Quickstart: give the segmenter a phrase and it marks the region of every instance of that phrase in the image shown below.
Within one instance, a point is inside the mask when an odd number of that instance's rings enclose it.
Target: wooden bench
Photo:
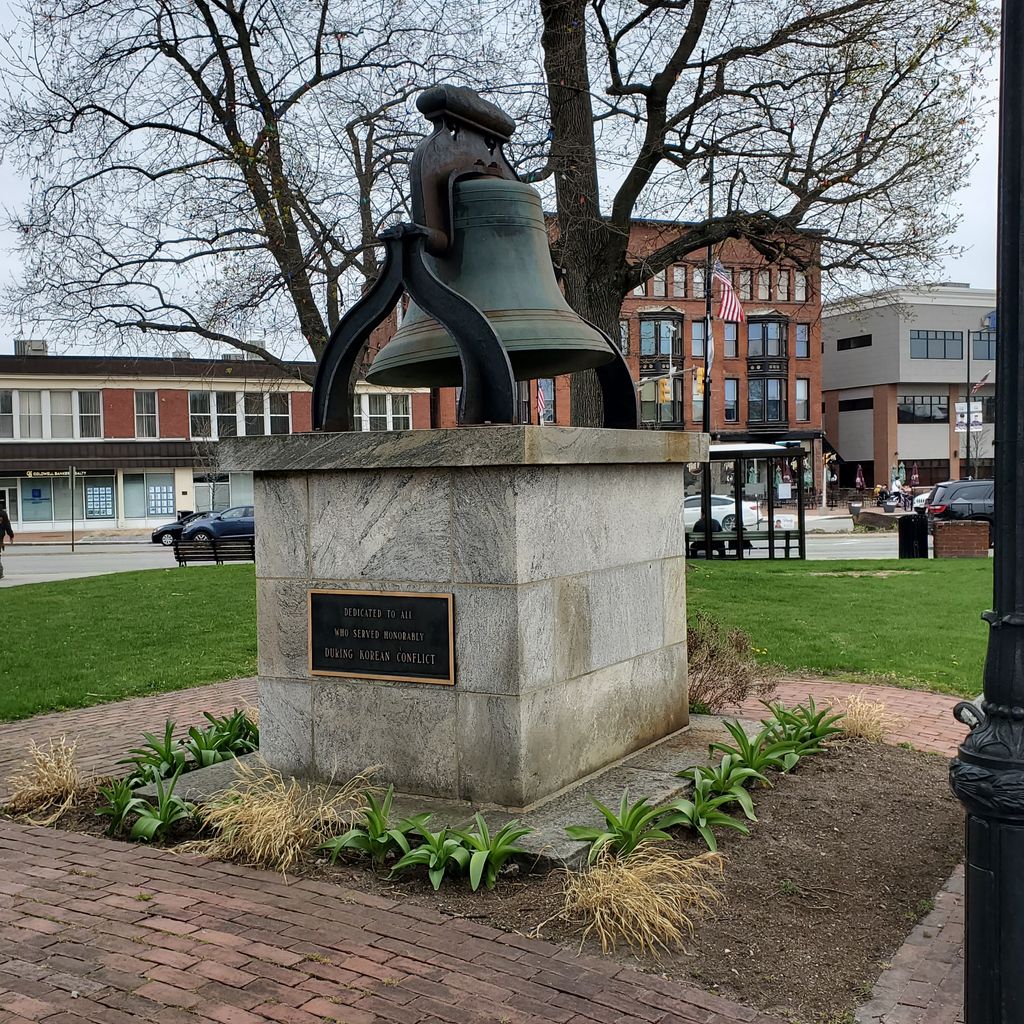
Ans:
[[[255,561],[255,537],[226,537],[214,538],[210,541],[176,540],[173,546],[174,556],[180,566],[193,562],[214,562],[218,564],[235,561]]]

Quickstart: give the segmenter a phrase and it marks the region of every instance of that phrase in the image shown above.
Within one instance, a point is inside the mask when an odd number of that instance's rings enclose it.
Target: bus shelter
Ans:
[[[773,443],[726,443],[709,445],[709,464],[698,463],[688,466],[685,478],[684,523],[687,534],[687,550],[690,557],[753,558],[806,558],[805,503],[811,491],[811,468],[806,450],[797,441],[790,445]],[[710,492],[707,501],[702,491],[706,485]]]

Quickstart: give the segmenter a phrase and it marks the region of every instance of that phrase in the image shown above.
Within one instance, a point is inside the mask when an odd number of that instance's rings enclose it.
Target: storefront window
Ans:
[[[124,496],[124,513],[126,518],[165,517],[173,517],[175,513],[174,480],[173,473],[147,473],[145,474],[125,474],[123,486]],[[102,508],[103,496],[99,494],[94,496],[94,507]],[[89,518],[105,518],[98,515]]]
[[[227,474],[193,474],[193,487],[195,498],[195,511],[222,511],[230,506],[230,495],[229,478]]]
[[[47,478],[27,478],[22,485],[22,522],[50,522],[53,518],[52,493],[51,479]]]

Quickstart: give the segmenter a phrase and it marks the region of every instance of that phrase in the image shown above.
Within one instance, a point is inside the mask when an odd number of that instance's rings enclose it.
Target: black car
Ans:
[[[154,530],[151,535],[152,542],[161,544],[165,546],[170,546],[180,537],[185,526],[213,514],[209,512],[187,512],[180,515],[177,521],[165,524]]]
[[[992,529],[994,521],[994,480],[961,480],[938,483],[929,496],[926,508],[929,532],[934,532],[934,522],[946,520],[981,520],[989,523],[989,539],[992,544]]]

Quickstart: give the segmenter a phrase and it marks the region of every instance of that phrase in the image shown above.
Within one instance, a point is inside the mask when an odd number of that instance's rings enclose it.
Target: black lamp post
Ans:
[[[1024,381],[1024,347],[1021,342],[1024,289],[1024,60],[1024,5],[1016,0],[1004,0],[1002,26],[997,294],[1000,328],[996,354],[998,395],[995,423],[995,517],[994,610],[983,615],[990,625],[981,716],[974,717],[972,704],[960,703],[956,716],[972,727],[950,769],[951,788],[966,807],[966,936],[965,999],[967,1024],[1020,1024],[1024,1019],[1024,477],[1017,462],[1024,457],[1024,425],[1021,392]]]

